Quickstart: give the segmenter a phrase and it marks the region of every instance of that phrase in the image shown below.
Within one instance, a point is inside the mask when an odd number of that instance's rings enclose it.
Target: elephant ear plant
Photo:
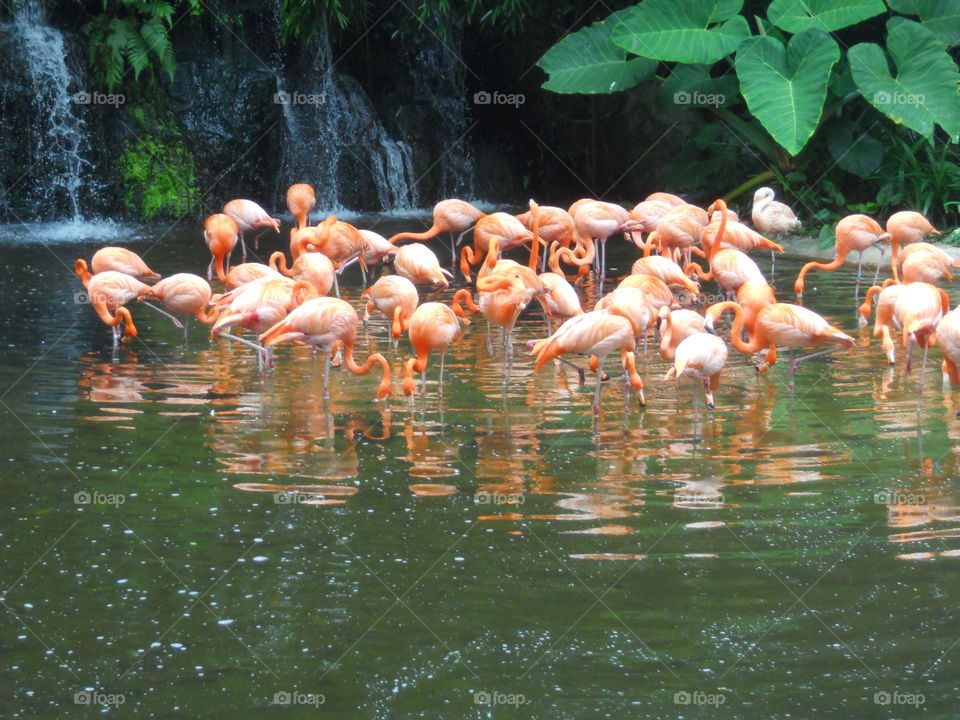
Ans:
[[[786,181],[796,156],[821,133],[835,164],[848,172],[867,178],[883,164],[886,147],[868,132],[883,117],[932,143],[938,138],[955,143],[960,139],[960,103],[958,66],[949,50],[960,44],[960,4],[955,0],[838,0],[773,0],[767,4],[765,16],[743,14],[743,0],[644,0],[561,39],[538,62],[548,76],[543,88],[559,93],[613,93],[650,81],[660,84],[659,103],[672,99],[675,110],[699,108],[716,114],[736,134],[779,168],[744,184],[738,192],[775,174]],[[857,42],[865,37],[884,42]]]

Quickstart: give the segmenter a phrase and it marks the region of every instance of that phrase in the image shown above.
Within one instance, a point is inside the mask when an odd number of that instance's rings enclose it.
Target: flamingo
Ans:
[[[284,276],[299,281],[309,282],[316,290],[318,295],[323,296],[328,294],[335,281],[335,269],[332,261],[325,254],[312,252],[303,253],[297,257],[292,266],[288,268],[285,254],[277,250],[269,257],[269,267]]]
[[[728,210],[721,215],[719,211],[714,211],[712,220],[703,230],[700,237],[700,243],[704,252],[708,254],[711,250],[720,229],[720,222],[725,215],[727,222],[720,245],[735,248],[745,252],[759,248],[767,248],[774,252],[784,253],[782,246],[772,241],[735,219],[734,214]]]
[[[488,352],[492,357],[493,351],[490,334],[490,327],[499,327],[501,331],[501,340],[504,346],[505,362],[509,362],[513,358],[512,334],[515,323],[520,314],[538,293],[537,289],[526,286],[522,273],[514,269],[504,269],[499,273],[486,276],[477,280],[476,286],[480,302],[475,303],[468,289],[461,289],[456,292],[453,299],[453,310],[460,317],[466,317],[461,305],[462,300],[473,313],[481,313],[488,322],[487,345]]]
[[[917,345],[924,349],[920,383],[921,387],[929,346],[935,343],[937,325],[942,317],[950,311],[950,299],[944,290],[922,281],[906,284],[892,284],[882,290],[876,286],[872,287],[860,311],[861,315],[868,318],[873,294],[880,290],[877,307],[873,337],[883,337],[883,348],[890,365],[895,363],[894,345],[890,331],[891,324],[902,330],[902,346],[907,352],[907,370],[910,370],[912,346]]]
[[[544,293],[539,295],[538,299],[543,308],[548,325],[548,332],[552,333],[552,322],[557,319],[562,320],[583,313],[580,301],[576,291],[573,287],[562,275],[552,272],[545,272],[538,275],[540,282],[544,289]]]
[[[705,332],[705,318],[697,312],[685,309],[671,310],[665,306],[660,308],[659,314],[660,324],[660,339],[659,351],[662,358],[667,361],[673,362],[676,354],[676,349],[683,340],[693,334]]]
[[[474,247],[468,245],[462,248],[460,258],[460,269],[466,280],[471,282],[471,267],[480,263],[487,257],[496,257],[496,251],[491,252],[491,245],[495,242],[501,252],[521,246],[533,238],[533,234],[514,216],[500,211],[480,218],[474,228]]]
[[[904,286],[903,292],[898,295],[894,309],[894,313],[902,329],[902,345],[907,353],[906,370],[910,371],[912,355],[912,346],[917,345],[923,349],[923,353],[919,383],[919,389],[923,385],[925,369],[929,347],[936,343],[936,329],[943,316],[950,312],[950,298],[944,290],[927,283],[915,282]]]
[[[898,270],[899,249],[900,245],[922,241],[925,236],[932,233],[939,235],[940,233],[922,214],[912,211],[902,211],[894,214],[887,220],[886,229],[891,236],[891,247],[892,251],[891,266],[894,282],[900,282]]]
[[[260,263],[254,263],[242,263],[233,267],[226,275],[224,282],[225,289],[229,292],[249,283],[264,278],[269,278],[278,279],[284,277],[280,272],[270,266]]]
[[[671,253],[675,250],[681,252],[685,263],[690,264],[692,248],[699,243],[702,232],[709,223],[709,216],[703,209],[690,205],[685,204],[674,208],[659,219],[656,234],[662,254]]]
[[[960,260],[953,257],[937,246],[924,242],[915,242],[905,247],[899,254],[900,279],[903,283],[920,282],[935,283],[943,277],[953,281],[950,269],[960,267]],[[885,283],[892,281],[888,279]]]
[[[452,280],[453,274],[440,267],[437,257],[427,246],[419,243],[415,243],[401,246],[394,257],[394,269],[397,274],[416,284],[440,284],[446,289],[449,285],[448,275]]]
[[[123,342],[128,342],[137,336],[138,332],[128,309],[124,305],[137,298],[140,293],[146,290],[150,290],[150,286],[125,273],[109,270],[90,276],[86,284],[88,298],[91,305],[101,320],[112,328],[115,347],[120,340],[120,324],[124,322]]]
[[[349,223],[337,220],[336,216],[331,215],[315,227],[308,227],[293,233],[291,241],[291,257],[296,261],[301,254],[307,252],[319,252],[325,255],[333,262],[337,272],[334,276],[333,286],[336,296],[340,296],[339,285],[337,277],[346,267],[347,262],[361,255],[364,251],[364,241],[358,229]]]
[[[226,281],[225,263],[229,270],[229,258],[237,242],[239,229],[237,222],[231,216],[221,213],[216,213],[207,217],[204,224],[204,239],[211,253],[211,260],[207,270],[207,277],[208,281],[212,279],[213,271],[215,266],[218,279],[222,282]]]
[[[211,331],[211,338],[224,337],[247,345],[257,350],[258,366],[262,369],[264,364],[270,362],[271,354],[265,347],[235,335],[227,333],[223,329],[238,325],[258,333],[264,333],[306,300],[317,297],[316,289],[309,283],[281,277],[274,279],[269,277],[254,281],[222,296],[216,303],[222,310]]]
[[[702,381],[707,406],[710,410],[715,409],[714,392],[719,385],[720,376],[727,358],[727,347],[723,340],[715,335],[699,332],[687,336],[676,347],[673,365],[663,378],[667,380],[674,379],[678,382],[682,377],[686,376]]]
[[[381,235],[371,230],[360,229],[359,232],[363,241],[364,247],[363,253],[360,256],[368,267],[373,267],[383,262],[385,258],[395,255],[398,249],[394,246],[385,238]]]
[[[728,293],[728,297],[744,283],[750,280],[763,280],[763,275],[755,263],[744,253],[734,247],[723,247],[726,237],[726,229],[728,222],[725,203],[722,199],[716,201],[712,207],[717,207],[721,213],[720,219],[716,224],[716,231],[711,233],[713,239],[709,246],[707,259],[710,265],[709,271],[704,272],[696,262],[686,265],[685,272],[691,272],[701,280],[714,280]],[[710,229],[715,225],[711,222]]]
[[[155,285],[141,291],[138,295],[137,300],[154,309],[158,309],[145,301],[156,297],[167,310],[194,317],[204,324],[212,324],[216,319],[217,313],[216,309],[206,310],[211,298],[211,289],[209,283],[198,276],[187,273],[178,273],[165,278]],[[187,325],[172,317],[176,326],[183,328],[185,340],[187,333]]]
[[[764,365],[756,368],[763,373],[777,362],[777,345],[789,348],[791,358],[788,373],[792,385],[794,373],[799,363],[817,356],[855,346],[854,339],[829,323],[823,317],[804,307],[785,303],[774,303],[763,308],[757,315],[755,330],[747,343],[741,337],[744,321],[743,308],[737,302],[727,301],[712,305],[706,312],[705,328],[712,333],[715,320],[726,310],[733,310],[735,315],[730,339],[735,348],[742,353],[751,355],[769,346]],[[822,344],[837,345],[841,347],[820,351],[796,358],[795,349]]]
[[[859,324],[865,326],[870,314],[874,295],[878,295],[875,322],[873,333],[873,338],[882,338],[882,346],[890,365],[895,365],[895,346],[890,333],[890,325],[899,322],[894,316],[896,301],[907,284],[892,284],[886,287],[874,286],[868,289],[865,300],[858,310],[861,317]]]
[[[259,205],[252,200],[244,199],[235,199],[226,203],[223,209],[223,213],[233,218],[236,222],[239,230],[242,252],[242,262],[246,262],[246,251],[244,233],[262,228],[273,227],[275,231],[279,233],[279,220],[273,218]],[[254,249],[258,247],[257,237],[254,237]]]
[[[339,274],[355,262],[359,263],[362,273],[364,287],[367,282],[367,270],[371,267],[381,263],[386,257],[395,255],[398,251],[397,247],[391,244],[387,239],[375,232],[368,230],[358,230],[363,250],[341,264],[338,269]]]
[[[632,219],[643,225],[644,231],[651,232],[656,230],[660,219],[677,205],[661,200],[655,200],[645,199],[634,206],[629,213]]]
[[[577,251],[559,247],[551,247],[551,254],[556,258],[555,262],[562,260],[568,264],[585,267],[593,262],[601,285],[605,278],[606,262],[606,243],[608,238],[615,233],[642,229],[641,224],[632,219],[627,211],[619,205],[600,201],[589,201],[582,204],[569,214],[573,217],[578,246]],[[558,272],[558,267],[552,263],[551,269]],[[598,254],[595,243],[600,243],[600,250]],[[582,251],[582,256],[577,254]]]
[[[812,269],[831,271],[840,267],[848,254],[854,251],[858,252],[857,284],[861,281],[862,261],[862,252],[879,244],[882,256],[883,250],[882,242],[890,240],[891,236],[873,218],[860,214],[853,214],[843,218],[838,222],[835,232],[835,258],[828,263],[809,262],[803,266],[797,277],[794,286],[797,296],[801,297],[805,286],[804,279],[808,271]],[[878,263],[873,285],[876,283],[880,267]]]
[[[313,345],[321,349],[324,355],[323,396],[329,398],[329,377],[330,357],[338,343],[342,346],[344,361],[350,372],[359,375],[367,374],[375,365],[379,365],[383,374],[376,395],[377,401],[390,396],[392,392],[390,366],[380,353],[372,353],[361,366],[354,361],[354,350],[359,319],[357,313],[349,303],[337,298],[324,297],[307,300],[259,336],[261,343],[268,348],[282,342],[290,341]]]
[[[618,287],[595,304],[595,310],[610,310],[616,307],[619,314],[629,317],[634,324],[638,333],[635,339],[635,350],[642,337],[646,350],[646,342],[648,329],[655,325],[658,311],[651,304],[648,296],[642,290],[631,287]]]
[[[421,393],[426,394],[426,371],[429,352],[433,350],[439,350],[441,354],[440,371],[438,383],[438,393],[442,395],[443,389],[443,375],[445,354],[449,346],[461,336],[461,332],[458,317],[452,309],[443,303],[435,302],[428,302],[416,308],[408,320],[408,336],[417,354],[417,358],[407,358],[405,365],[405,376],[403,386],[404,395],[413,395],[414,387],[413,372],[422,373]]]
[[[801,222],[789,206],[774,199],[775,193],[771,187],[761,187],[754,194],[751,216],[754,225],[760,232],[768,234],[781,235],[791,232],[801,227]],[[772,267],[775,263],[775,254],[771,251]]]
[[[419,296],[416,288],[411,281],[401,275],[388,275],[380,278],[374,284],[363,291],[362,297],[366,297],[366,306],[363,318],[364,326],[368,324],[371,312],[378,310],[384,314],[391,322],[391,333],[395,346],[397,341],[403,333],[407,331],[410,318],[419,303]]]
[[[301,229],[308,226],[309,222],[309,214],[313,209],[316,203],[316,196],[314,188],[311,185],[303,183],[290,185],[286,193],[286,201],[287,207],[291,214],[297,222],[297,228]]]
[[[435,237],[443,232],[449,232],[451,236],[451,255],[452,267],[456,262],[456,252],[455,247],[460,244],[465,233],[469,231],[485,214],[468,202],[457,199],[447,199],[438,202],[433,209],[433,219],[431,227],[425,231],[419,233],[413,232],[404,232],[396,234],[390,238],[389,242],[395,244],[404,239],[427,240]],[[453,237],[454,232],[459,234],[455,241]]]
[[[85,276],[95,275],[107,271],[116,271],[130,276],[142,282],[154,282],[160,279],[160,275],[152,271],[137,254],[125,248],[110,246],[99,249],[93,256],[89,268],[83,259],[78,259],[75,264],[75,272],[82,281]]]
[[[666,306],[671,308],[680,306],[669,287],[659,278],[649,275],[629,275],[620,282],[617,288],[635,288],[643,292],[647,301],[658,313],[661,307]]]
[[[593,414],[598,417],[603,363],[609,354],[619,349],[626,380],[633,389],[638,392],[640,405],[645,406],[643,382],[636,370],[633,348],[638,331],[631,318],[620,314],[619,308],[613,308],[609,311],[593,311],[574,316],[563,323],[560,328],[549,337],[535,343],[530,354],[536,356],[535,372],[540,370],[549,360],[572,352],[591,355],[590,366],[596,373],[596,384],[593,402]]]
[[[575,229],[573,219],[567,211],[561,208],[552,206],[539,206],[539,236],[547,247],[555,243],[561,247],[571,247],[575,241]],[[518,215],[517,218],[528,230],[533,231],[533,223],[532,210]],[[540,272],[544,271],[545,267],[541,265]],[[543,259],[545,265],[546,254]]]
[[[948,381],[953,385],[960,385],[960,308],[947,312],[941,319],[937,327],[936,334],[937,342],[944,357],[941,365],[944,381]]]
[[[646,256],[635,261],[631,269],[631,274],[638,275],[650,275],[658,278],[673,288],[682,288],[686,290],[692,299],[696,299],[700,290],[699,286],[687,276],[679,265],[669,258],[662,256]]]

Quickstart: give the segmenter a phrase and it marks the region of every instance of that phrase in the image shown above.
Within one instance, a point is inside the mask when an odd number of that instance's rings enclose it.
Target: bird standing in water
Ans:
[[[324,297],[308,300],[292,311],[284,318],[261,334],[259,338],[264,347],[271,348],[278,343],[291,342],[313,345],[323,350],[324,360],[323,393],[325,398],[329,398],[329,377],[330,357],[336,344],[342,345],[344,362],[352,374],[365,375],[376,365],[380,365],[382,376],[376,395],[378,400],[389,396],[392,391],[390,367],[385,358],[379,353],[372,353],[362,365],[355,363],[354,350],[359,317],[350,304],[337,298]]]

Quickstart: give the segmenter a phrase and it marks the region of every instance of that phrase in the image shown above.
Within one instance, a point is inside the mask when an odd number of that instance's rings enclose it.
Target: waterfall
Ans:
[[[66,62],[67,54],[63,34],[45,24],[44,8],[38,0],[25,0],[15,5],[14,21],[7,29],[22,50],[20,58],[28,89],[26,93],[32,108],[30,127],[22,128],[25,155],[30,163],[17,184],[19,193],[25,195],[34,219],[39,218],[50,220],[66,216],[76,221],[82,219],[80,193],[84,178],[91,166],[84,156],[89,150],[86,132],[75,101],[83,102],[84,93],[72,94],[69,89],[76,84]]]
[[[318,206],[326,211],[342,211],[348,202],[358,209],[372,209],[375,202],[385,211],[414,208],[418,202],[411,150],[406,143],[391,138],[376,114],[368,96],[352,77],[335,72],[333,55],[328,35],[325,30],[318,41],[311,67],[304,73],[278,73],[275,101],[281,105],[284,125],[283,139],[282,182],[308,182],[316,188]]]

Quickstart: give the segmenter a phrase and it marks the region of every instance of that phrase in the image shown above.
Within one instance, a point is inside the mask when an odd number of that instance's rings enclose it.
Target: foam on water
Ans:
[[[130,228],[112,220],[92,219],[94,220],[74,220],[61,222],[39,223],[15,223],[0,225],[0,244],[26,244],[37,243],[41,244],[82,242],[94,240],[109,241],[113,244],[124,241],[128,241],[141,236]]]

